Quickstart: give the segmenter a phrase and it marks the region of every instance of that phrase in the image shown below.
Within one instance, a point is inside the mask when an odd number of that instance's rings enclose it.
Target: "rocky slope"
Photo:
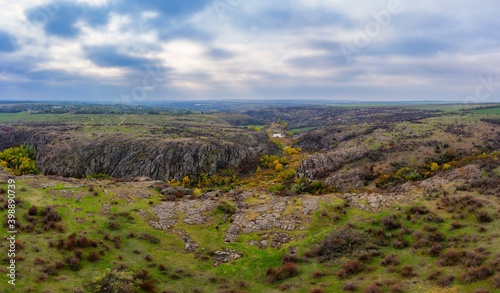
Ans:
[[[32,146],[37,149],[37,165],[43,174],[78,178],[101,173],[117,178],[144,176],[157,180],[181,179],[185,176],[195,177],[203,173],[211,175],[222,169],[235,168],[240,170],[255,169],[259,158],[262,154],[275,153],[279,150],[272,144],[264,133],[245,131],[239,131],[235,135],[224,140],[207,137],[191,137],[174,139],[160,136],[135,137],[127,134],[108,134],[93,138],[81,134],[78,128],[60,126],[45,128],[25,128],[5,127],[0,130],[0,149],[23,144]]]

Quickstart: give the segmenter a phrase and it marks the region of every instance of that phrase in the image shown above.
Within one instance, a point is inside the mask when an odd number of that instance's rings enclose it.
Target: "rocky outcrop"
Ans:
[[[40,128],[25,128],[5,127],[0,129],[1,149],[21,144],[30,145],[37,149],[37,164],[42,173],[49,175],[56,175],[79,178],[99,173],[104,174],[117,178],[147,177],[156,180],[181,179],[185,176],[193,177],[202,174],[211,175],[224,168],[250,168],[253,162],[256,168],[260,154],[274,153],[278,151],[263,132],[241,132],[237,141],[231,136],[232,140],[225,140],[197,137],[177,139],[157,137],[135,137],[123,134],[115,134],[98,137],[91,139],[74,129],[66,127]]]
[[[224,249],[221,251],[215,251],[214,254],[214,264],[212,264],[216,267],[223,263],[227,263],[233,260],[239,259],[239,258],[243,257],[243,255],[234,250]]]
[[[324,178],[329,176],[346,164],[366,157],[370,150],[360,146],[353,147],[339,148],[326,153],[320,153],[312,155],[302,162],[298,172],[299,175],[308,177],[309,179]]]

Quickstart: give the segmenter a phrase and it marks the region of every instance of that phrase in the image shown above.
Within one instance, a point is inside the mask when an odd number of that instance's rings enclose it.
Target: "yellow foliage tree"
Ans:
[[[0,166],[9,172],[17,176],[28,174],[35,174],[40,173],[36,166],[35,157],[35,152],[32,147],[21,145],[21,146],[7,149],[0,153]]]
[[[190,185],[191,180],[190,180],[189,176],[185,176],[182,180],[181,182],[182,186],[187,187],[191,186]]]
[[[436,171],[439,169],[439,165],[437,163],[433,162],[431,164],[431,171],[435,172]]]

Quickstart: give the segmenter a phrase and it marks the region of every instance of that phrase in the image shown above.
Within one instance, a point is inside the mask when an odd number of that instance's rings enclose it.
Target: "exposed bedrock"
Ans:
[[[3,127],[0,131],[0,149],[23,144],[32,146],[37,149],[37,164],[42,173],[49,175],[56,175],[79,178],[88,175],[102,173],[117,178],[145,176],[156,180],[181,179],[185,176],[197,176],[203,173],[211,175],[222,169],[233,168],[243,170],[256,169],[258,162],[258,157],[264,154],[275,153],[279,151],[269,140],[264,133],[242,133],[237,141],[221,140],[210,138],[188,138],[176,139],[157,137],[138,138],[119,134],[107,135],[91,139],[83,135],[76,135],[66,132],[67,128],[61,129],[53,128],[49,129],[33,128],[20,129]]]

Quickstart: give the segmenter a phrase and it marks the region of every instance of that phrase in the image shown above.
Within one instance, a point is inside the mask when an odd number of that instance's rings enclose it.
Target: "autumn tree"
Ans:
[[[35,174],[40,173],[36,166],[35,156],[35,152],[32,147],[28,146],[21,145],[22,146],[7,149],[0,153],[0,167],[4,168],[7,171],[17,176],[28,174]]]

